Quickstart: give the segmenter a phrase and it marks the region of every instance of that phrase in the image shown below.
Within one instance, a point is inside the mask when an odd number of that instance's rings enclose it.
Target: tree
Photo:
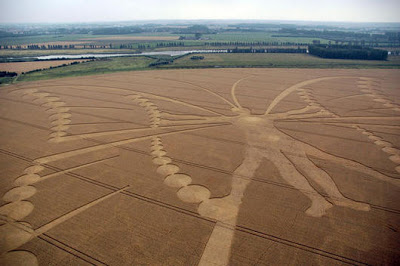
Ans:
[[[196,33],[195,34],[195,39],[199,40],[202,36],[202,33],[198,32]]]

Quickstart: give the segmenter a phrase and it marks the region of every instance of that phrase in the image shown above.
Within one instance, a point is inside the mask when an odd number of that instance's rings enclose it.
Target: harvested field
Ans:
[[[69,64],[73,62],[84,62],[89,60],[55,60],[53,61],[45,61],[23,62],[0,63],[0,71],[4,71],[20,73],[34,70],[39,69],[44,69],[52,67],[59,66],[65,64]]]
[[[0,125],[2,132],[0,139],[0,161],[2,166],[1,205],[2,224],[0,233],[2,265],[23,261],[41,265],[287,265],[354,265],[378,264],[395,265],[400,259],[400,70],[238,69],[209,69],[205,70],[174,70],[130,72],[24,83],[3,87],[0,93]]]

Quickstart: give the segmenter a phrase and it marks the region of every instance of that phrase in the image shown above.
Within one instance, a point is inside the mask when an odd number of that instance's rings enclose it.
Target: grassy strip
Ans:
[[[283,54],[197,54],[203,56],[204,60],[191,60],[192,55],[180,56],[168,64],[163,64],[157,65],[156,62],[171,61],[169,56],[148,56],[126,57],[112,58],[92,61],[79,64],[33,72],[24,74],[18,77],[18,82],[23,81],[30,81],[68,77],[90,75],[109,73],[123,71],[143,70],[154,69],[187,68],[204,68],[227,67],[242,67],[293,68],[400,68],[400,56],[392,57],[387,61],[352,60],[332,59],[324,59],[304,54]],[[152,68],[148,65],[154,65]],[[9,79],[3,82],[9,82]]]
[[[305,54],[253,54],[243,53],[245,54],[197,54],[200,56],[204,56],[204,60],[191,60],[189,55],[176,60],[171,64],[158,67],[161,68],[198,68],[221,67],[264,67],[301,68],[400,68],[400,57],[396,56],[390,57],[390,60],[384,61],[360,60],[328,59],[324,59]]]
[[[152,58],[140,56],[141,57],[124,57],[105,59],[93,61],[82,63],[76,65],[72,65],[39,71],[32,72],[21,75],[18,79],[18,81],[31,81],[57,78],[79,76],[91,75],[109,73],[122,71],[143,70],[148,69],[148,65],[157,60]]]
[[[3,85],[12,83],[14,81],[15,77],[0,77],[0,86]]]

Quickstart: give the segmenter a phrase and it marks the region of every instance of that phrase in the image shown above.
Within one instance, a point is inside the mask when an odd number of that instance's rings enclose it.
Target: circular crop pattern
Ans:
[[[180,99],[142,90],[89,85],[72,85],[82,94],[81,99],[76,99],[77,105],[97,89],[112,99],[103,99],[109,106],[67,105],[70,95],[53,87],[18,88],[11,90],[11,94],[20,96],[26,101],[40,106],[48,116],[50,128],[48,141],[54,151],[34,160],[14,181],[14,186],[5,193],[2,199],[6,204],[0,207],[0,212],[4,221],[0,228],[3,240],[1,260],[7,264],[17,264],[37,265],[38,261],[35,255],[29,251],[20,250],[21,246],[67,220],[117,194],[129,194],[128,188],[130,184],[122,188],[102,184],[110,193],[81,206],[35,229],[23,220],[33,212],[35,207],[30,198],[41,192],[36,184],[77,170],[105,164],[119,156],[108,156],[115,147],[123,147],[127,150],[132,149],[129,144],[148,141],[150,145],[148,155],[154,168],[152,173],[160,175],[160,182],[175,190],[176,197],[184,203],[195,204],[199,217],[216,223],[198,265],[228,265],[238,217],[249,183],[256,180],[256,172],[264,159],[273,164],[285,184],[280,186],[289,186],[302,194],[310,202],[303,212],[308,216],[317,219],[328,214],[328,210],[335,206],[345,207],[350,210],[365,212],[371,209],[370,203],[353,199],[343,193],[329,172],[314,163],[313,158],[340,165],[350,171],[355,171],[396,187],[400,186],[399,179],[392,176],[400,173],[400,150],[392,143],[374,131],[370,127],[385,128],[393,125],[367,123],[381,118],[388,121],[395,118],[391,116],[374,117],[370,116],[343,116],[317,99],[315,84],[345,80],[353,82],[360,94],[340,98],[364,97],[390,111],[399,113],[400,105],[386,97],[379,89],[379,83],[376,79],[368,77],[340,76],[314,78],[288,86],[275,95],[262,113],[252,113],[248,106],[242,106],[238,92],[242,86],[258,76],[252,75],[236,79],[229,91],[231,98],[214,90],[193,83],[175,80],[175,82],[206,94],[228,106],[223,112],[207,106],[193,103],[189,100]],[[167,136],[229,126],[243,135],[244,158],[231,174],[231,186],[229,194],[218,197],[213,196],[213,190],[205,184],[197,183],[193,173],[184,170],[179,159],[175,158],[163,140]],[[282,122],[309,123],[337,126],[360,133],[369,144],[374,144],[387,156],[387,160],[394,164],[393,175],[389,175],[354,160],[341,157],[317,147],[285,132],[277,125]],[[122,117],[115,117],[116,110],[130,111],[123,115],[136,115],[131,107],[139,108],[146,117],[142,117],[145,127],[127,127],[108,130],[106,126],[110,124],[125,123]],[[296,94],[302,101],[302,108],[276,112],[281,103]],[[86,160],[75,159],[61,170],[51,164],[78,157]],[[100,122],[90,121],[89,116],[81,109],[89,109],[98,115]],[[132,106],[121,107],[119,101],[112,105],[114,99],[129,102]],[[182,112],[174,112],[168,109],[169,105],[182,107]],[[105,158],[96,158],[104,151],[110,151]],[[72,143],[74,147],[65,151],[66,143]],[[75,123],[75,114],[83,118]],[[93,183],[101,181],[80,178]],[[112,122],[104,113],[114,117]],[[315,188],[314,183],[325,192]],[[134,134],[128,138],[123,134]],[[334,238],[328,242],[336,243]],[[138,164],[134,167],[143,167]]]

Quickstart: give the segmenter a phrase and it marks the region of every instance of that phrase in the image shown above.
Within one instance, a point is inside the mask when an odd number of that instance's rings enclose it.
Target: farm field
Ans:
[[[195,54],[197,55],[204,56],[204,60],[191,60],[192,55],[187,55],[176,59],[171,63],[166,65],[148,66],[160,59],[167,60],[170,56],[144,57],[146,56],[125,57],[113,58],[88,62],[82,64],[74,65],[53,69],[49,69],[38,72],[29,73],[20,76],[17,81],[29,81],[50,79],[67,77],[72,76],[79,76],[92,75],[122,71],[155,69],[182,68],[196,68],[243,67],[252,68],[257,67],[274,68],[278,67],[283,68],[296,68],[300,67],[305,68],[400,68],[400,57],[396,56],[392,56],[388,61],[347,60],[329,59],[324,59],[302,54],[236,54]]]
[[[58,35],[49,35],[27,36],[16,38],[0,38],[0,45],[18,45],[55,43],[66,44],[84,43],[108,40],[123,41],[165,41],[178,40],[180,36],[193,36],[193,34],[177,34],[157,32],[153,33],[148,32],[144,33],[131,34],[117,35],[102,35],[80,34]],[[252,32],[248,33],[244,32],[239,32],[237,33],[204,34],[202,42],[207,41],[228,41],[251,42],[261,41],[268,42],[299,42],[312,43],[313,40],[319,40],[324,43],[328,41],[318,38],[287,37],[281,37],[279,36],[275,37],[270,33],[262,33]]]
[[[52,67],[59,66],[65,64],[69,64],[75,62],[84,62],[88,60],[55,60],[53,61],[44,61],[22,62],[0,63],[0,71],[4,71],[20,73],[34,70],[39,69],[44,69]]]
[[[96,75],[105,73],[109,73],[123,71],[140,70],[147,69],[149,64],[157,60],[147,57],[139,56],[141,57],[120,57],[116,58],[106,59],[91,61],[75,65],[70,65],[63,67],[51,69],[47,69],[42,71],[29,73],[23,75],[19,77],[18,81],[27,81],[59,78],[71,76],[75,76]]]
[[[63,49],[59,50],[0,50],[0,58],[15,57],[30,57],[50,55],[62,55],[67,54],[65,55],[88,54],[101,54],[124,53],[134,53],[135,51],[128,49]]]
[[[219,67],[289,67],[312,68],[395,68],[400,68],[400,57],[396,56],[390,57],[388,61],[356,60],[332,59],[325,59],[305,54],[271,54],[267,53],[255,54],[245,54],[231,53],[229,54],[198,54],[198,56],[204,56],[204,60],[190,60],[191,56],[185,56],[173,62],[175,63],[168,65],[162,67],[167,68],[174,68]]]
[[[21,261],[30,265],[289,265],[395,265],[400,259],[400,140],[400,69],[295,69],[227,68],[217,69],[138,71],[18,83],[2,87],[0,91],[0,159],[2,174],[0,189],[0,212],[2,220],[0,231],[1,265],[10,265]],[[82,67],[93,62],[78,64]]]
[[[18,45],[46,43],[61,42],[69,42],[74,41],[72,42],[78,41],[87,36],[87,34],[71,34],[67,35],[43,35],[29,36],[17,37],[19,38],[11,37],[4,37],[0,39],[0,45]]]
[[[4,37],[0,39],[0,46],[13,46],[13,49],[0,49],[0,57],[12,56],[13,57],[20,57],[32,55],[57,54],[71,54],[88,53],[90,49],[97,53],[113,53],[124,52],[133,53],[143,51],[166,50],[211,49],[221,49],[234,48],[238,46],[253,47],[270,47],[278,45],[279,47],[286,46],[293,46],[310,44],[314,41],[319,41],[327,44],[327,40],[319,38],[289,37],[276,36],[272,33],[260,32],[235,32],[237,33],[224,32],[216,34],[204,34],[199,40],[193,39],[195,34],[175,34],[167,32],[146,32],[146,33],[111,35],[103,35],[81,34],[56,35],[21,36],[17,38]],[[75,48],[48,48],[55,45],[63,45],[61,46],[73,45]],[[29,45],[45,46],[45,49],[27,49]],[[189,38],[181,40],[180,37]]]
[[[231,33],[227,33],[211,34],[205,34],[203,38],[209,39],[213,41],[231,41],[236,42],[234,41],[245,42],[287,42],[308,43],[312,43],[313,40],[318,40],[322,43],[326,43],[329,41],[324,39],[318,38],[292,37],[282,37],[276,34],[261,32],[251,32],[247,33],[243,32]]]
[[[91,41],[106,40],[121,40],[132,41],[130,40],[137,41],[160,41],[164,40],[166,41],[173,40],[177,40],[179,39],[179,35],[165,36],[142,36],[144,35],[128,36],[121,35],[117,36],[112,36],[94,37],[96,36],[86,39]]]

